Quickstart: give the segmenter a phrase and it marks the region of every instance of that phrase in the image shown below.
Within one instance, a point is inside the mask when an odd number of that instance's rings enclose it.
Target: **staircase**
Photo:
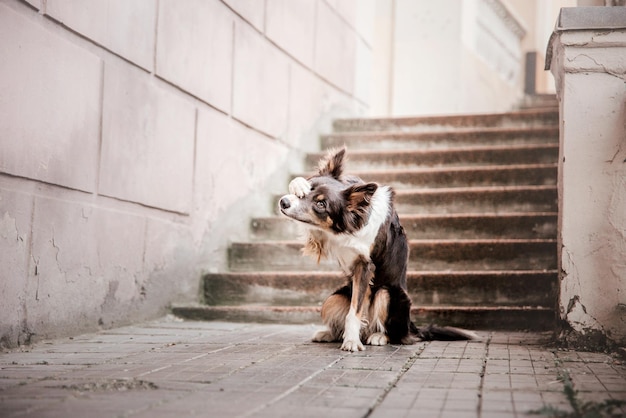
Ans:
[[[545,330],[554,328],[557,291],[557,200],[558,112],[553,106],[501,114],[404,118],[396,119],[348,119],[335,121],[333,134],[322,137],[322,149],[348,145],[347,171],[366,180],[390,185],[396,189],[396,206],[410,242],[408,289],[413,302],[412,316],[417,324],[434,323],[478,329]],[[319,313],[322,300],[345,281],[334,262],[317,263],[301,255],[296,223],[278,215],[252,220],[250,242],[234,242],[229,250],[230,272],[207,274],[203,279],[204,304],[173,306],[174,314],[191,319],[214,319],[240,321],[299,323],[320,322]],[[306,167],[315,167],[321,154],[307,155]]]

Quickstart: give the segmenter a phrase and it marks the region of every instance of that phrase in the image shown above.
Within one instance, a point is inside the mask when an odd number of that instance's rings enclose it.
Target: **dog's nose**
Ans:
[[[281,209],[285,210],[289,208],[290,208],[291,204],[290,200],[286,197],[282,197],[284,198],[281,198],[280,202],[279,202]]]

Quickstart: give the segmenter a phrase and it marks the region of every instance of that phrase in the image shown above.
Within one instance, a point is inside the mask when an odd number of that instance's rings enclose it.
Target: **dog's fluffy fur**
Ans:
[[[343,175],[345,148],[338,151],[332,151],[320,161],[318,174],[307,179],[299,177],[291,181],[288,194],[279,199],[280,210],[285,216],[307,225],[308,235],[303,252],[319,261],[324,258],[336,259],[348,278],[347,285],[335,291],[322,305],[322,320],[328,328],[315,334],[312,341],[321,342],[342,341],[341,349],[348,351],[364,351],[364,343],[372,345],[384,345],[390,343],[411,344],[420,339],[472,339],[472,333],[454,328],[429,327],[420,331],[410,320],[411,301],[407,293],[406,275],[409,250],[406,235],[393,205],[394,192],[390,187],[363,182],[360,178]]]

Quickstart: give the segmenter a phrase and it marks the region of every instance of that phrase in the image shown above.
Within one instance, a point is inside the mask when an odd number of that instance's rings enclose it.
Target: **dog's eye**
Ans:
[[[320,210],[325,210],[326,208],[326,201],[322,200],[316,202],[316,207]]]

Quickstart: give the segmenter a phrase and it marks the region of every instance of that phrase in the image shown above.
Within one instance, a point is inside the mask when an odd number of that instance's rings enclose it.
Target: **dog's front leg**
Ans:
[[[365,350],[364,346],[360,339],[361,329],[366,319],[364,315],[368,310],[371,291],[370,285],[373,279],[375,266],[361,254],[353,264],[352,273],[352,292],[349,311],[345,319],[345,323],[342,350],[355,352]]]

